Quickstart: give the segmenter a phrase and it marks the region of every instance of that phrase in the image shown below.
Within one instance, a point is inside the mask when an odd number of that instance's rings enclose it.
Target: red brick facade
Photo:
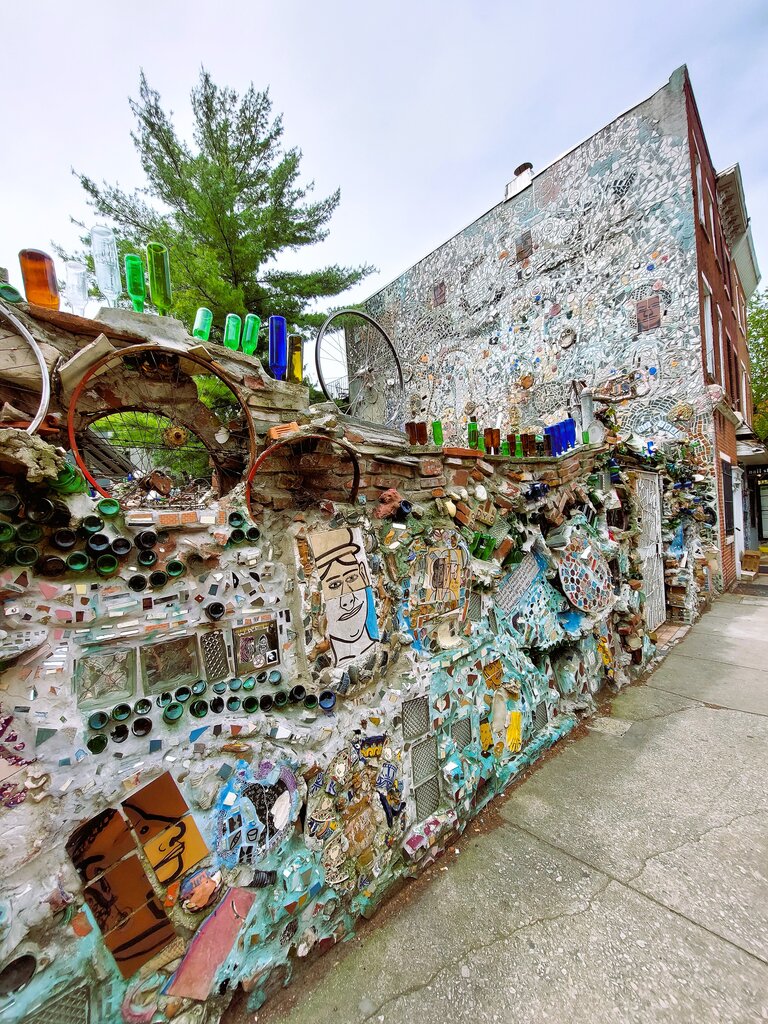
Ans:
[[[687,74],[685,88],[691,165],[701,327],[701,352],[704,375],[708,383],[721,385],[725,393],[725,402],[750,423],[752,419],[752,401],[749,377],[749,360],[746,339],[746,304],[743,289],[725,237],[718,207],[716,176]],[[736,580],[735,546],[732,534],[726,535],[721,457],[724,453],[736,467],[736,426],[721,413],[716,413],[713,459],[717,479],[723,580],[724,587],[729,588]]]

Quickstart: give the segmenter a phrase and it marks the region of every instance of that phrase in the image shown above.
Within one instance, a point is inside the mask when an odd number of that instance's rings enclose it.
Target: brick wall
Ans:
[[[715,431],[715,467],[717,483],[719,531],[723,585],[726,590],[735,584],[737,578],[735,548],[735,538],[731,536],[730,543],[726,536],[723,497],[723,483],[721,469],[722,454],[727,455],[733,467],[737,466],[735,426],[720,413],[716,411],[714,415]]]

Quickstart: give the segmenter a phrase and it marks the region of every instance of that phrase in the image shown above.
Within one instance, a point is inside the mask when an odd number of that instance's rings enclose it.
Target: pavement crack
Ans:
[[[692,707],[704,707],[715,710],[726,710],[741,714],[764,718],[768,717],[764,712],[752,711],[742,708],[738,708],[727,705],[705,701],[698,698],[692,698],[688,695],[680,692],[668,686],[661,685],[657,682],[653,683],[649,681],[643,685],[654,689],[696,702]],[[691,710],[691,708],[687,708],[682,710]]]
[[[738,814],[726,821],[711,826],[697,835],[688,838],[668,848],[656,851],[643,858],[640,868],[634,874],[622,881],[622,884],[636,888],[631,884],[638,879],[652,860],[671,854],[687,846],[700,842],[703,838],[720,829],[727,828],[738,821],[765,813],[762,809]]]
[[[400,999],[405,998],[429,987],[445,971],[457,967],[472,954],[488,950],[501,943],[526,930],[567,918],[574,918],[588,912],[594,903],[614,880],[606,875],[604,882],[585,900],[585,905],[575,910],[565,911],[552,915],[544,915],[521,924],[510,930],[495,937],[490,941],[467,947],[460,953],[442,963],[427,979],[402,990],[385,1000],[359,1023],[366,1024],[381,1016],[388,1006]]]

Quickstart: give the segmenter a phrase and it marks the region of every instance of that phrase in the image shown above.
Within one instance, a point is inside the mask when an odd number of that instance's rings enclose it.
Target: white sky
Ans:
[[[141,170],[129,136],[133,121],[126,98],[137,95],[140,66],[176,116],[182,134],[189,126],[188,92],[204,63],[217,83],[243,90],[252,79],[259,88],[270,86],[275,112],[284,112],[285,143],[303,148],[305,177],[316,180],[318,197],[340,185],[343,195],[326,243],[285,262],[301,270],[324,263],[374,263],[380,270],[347,296],[352,301],[364,298],[499,201],[516,165],[529,159],[537,170],[663,85],[677,66],[687,63],[716,168],[741,163],[759,262],[768,275],[768,2],[764,0],[649,0],[621,3],[611,0],[528,0],[362,0],[238,0],[135,0],[131,3],[40,0],[3,4],[0,84],[3,106],[0,142],[0,265],[9,268],[12,283],[21,288],[17,252],[26,246],[50,250],[50,239],[74,247],[77,233],[68,216],[93,220],[70,167],[128,188],[142,184]]]

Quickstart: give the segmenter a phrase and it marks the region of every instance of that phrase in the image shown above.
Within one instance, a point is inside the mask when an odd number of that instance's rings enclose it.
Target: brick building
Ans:
[[[750,525],[737,458],[737,433],[749,435],[752,407],[746,334],[746,303],[760,280],[738,164],[718,174],[710,156],[686,67],[681,67],[663,88],[539,172],[523,163],[498,204],[369,299],[366,309],[389,326],[411,381],[409,417],[440,418],[449,437],[463,438],[470,413],[486,424],[513,430],[538,427],[574,408],[573,381],[579,381],[601,402],[615,404],[622,430],[657,443],[695,443],[718,491],[711,542],[717,547],[722,586],[732,586]]]

